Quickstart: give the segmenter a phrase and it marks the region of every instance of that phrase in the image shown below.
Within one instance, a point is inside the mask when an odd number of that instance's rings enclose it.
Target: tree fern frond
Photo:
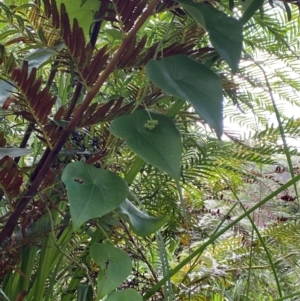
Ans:
[[[56,98],[49,91],[47,87],[41,89],[42,82],[42,78],[36,79],[36,70],[34,67],[29,73],[28,62],[25,60],[21,69],[15,68],[12,72],[11,79],[14,83],[16,87],[19,91],[18,103],[20,106],[25,105],[29,110],[23,114],[22,111],[18,113],[24,117],[29,119],[29,121],[33,121],[39,126],[39,130],[44,133],[44,137],[47,141],[47,143],[51,145],[48,135],[44,131],[44,125],[48,122],[48,117],[56,100]]]
[[[115,16],[119,23],[123,31],[128,32],[133,26],[135,22],[138,17],[146,7],[148,1],[146,0],[139,1],[139,0],[130,1],[129,3],[125,3],[124,1],[120,0],[113,0],[112,2],[112,6],[115,11]]]

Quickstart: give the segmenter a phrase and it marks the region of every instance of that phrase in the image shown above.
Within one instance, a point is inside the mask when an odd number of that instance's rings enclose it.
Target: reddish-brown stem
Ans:
[[[14,300],[17,301],[23,301],[25,297],[27,294],[28,293],[24,290],[22,290],[18,295],[16,299]]]
[[[68,138],[69,134],[72,132],[97,93],[114,69],[126,47],[128,43],[136,34],[141,27],[152,14],[159,0],[152,0],[135,25],[129,33],[127,37],[125,37],[120,47],[117,51],[105,70],[104,70],[95,84],[88,92],[83,102],[56,144],[47,157],[45,161],[31,185],[25,194],[19,202],[14,212],[10,216],[0,233],[0,247],[7,236],[10,236],[21,214],[26,207],[30,200],[34,195],[55,159]]]

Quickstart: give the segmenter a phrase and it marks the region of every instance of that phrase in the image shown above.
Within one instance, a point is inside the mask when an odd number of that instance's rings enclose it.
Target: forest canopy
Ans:
[[[236,0],[207,1],[173,0],[1,0],[0,6],[0,300],[13,301],[60,300],[64,301],[173,300],[299,300],[299,201],[298,192],[300,176],[299,153],[300,120],[297,115],[300,106],[299,19],[299,3],[290,1]]]

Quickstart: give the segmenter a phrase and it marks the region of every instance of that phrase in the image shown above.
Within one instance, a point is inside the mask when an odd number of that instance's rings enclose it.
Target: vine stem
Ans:
[[[261,65],[261,64],[255,61],[254,62],[262,72],[264,76],[266,84],[270,97],[276,117],[278,124],[279,129],[281,138],[283,143],[284,151],[288,164],[292,179],[295,176],[292,162],[288,145],[286,141],[285,132],[284,133],[283,125],[281,121],[281,117],[278,109],[276,103],[270,83],[266,73],[264,69]],[[297,202],[299,206],[299,199],[298,190],[295,182],[294,186],[294,190],[297,198]]]
[[[124,230],[128,236],[130,240],[137,250],[142,259],[148,267],[155,281],[158,282],[158,279],[156,274],[152,266],[148,260],[147,259],[145,255],[143,250],[141,250],[141,249],[131,234],[129,229],[128,229],[126,225],[123,221],[124,220],[120,220],[121,225],[122,225]]]
[[[60,138],[51,151],[45,160],[33,182],[19,202],[14,212],[13,211],[0,233],[0,247],[5,239],[12,234],[14,228],[21,214],[31,199],[37,191],[48,171],[54,162],[56,157],[68,138],[70,134],[76,126],[79,121],[97,93],[114,69],[128,44],[135,36],[139,30],[151,15],[152,15],[159,0],[152,0],[135,25],[129,33],[124,39],[121,45],[106,68],[101,74],[94,86],[89,90],[84,100],[67,127],[63,132]]]

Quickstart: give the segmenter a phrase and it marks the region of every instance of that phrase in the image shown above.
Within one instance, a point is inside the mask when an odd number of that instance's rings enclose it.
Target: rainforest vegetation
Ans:
[[[299,155],[300,113],[299,10],[298,1],[230,0],[0,0],[0,300],[11,301],[96,301],[188,300],[193,301],[300,300],[300,214],[299,201],[300,159]]]

